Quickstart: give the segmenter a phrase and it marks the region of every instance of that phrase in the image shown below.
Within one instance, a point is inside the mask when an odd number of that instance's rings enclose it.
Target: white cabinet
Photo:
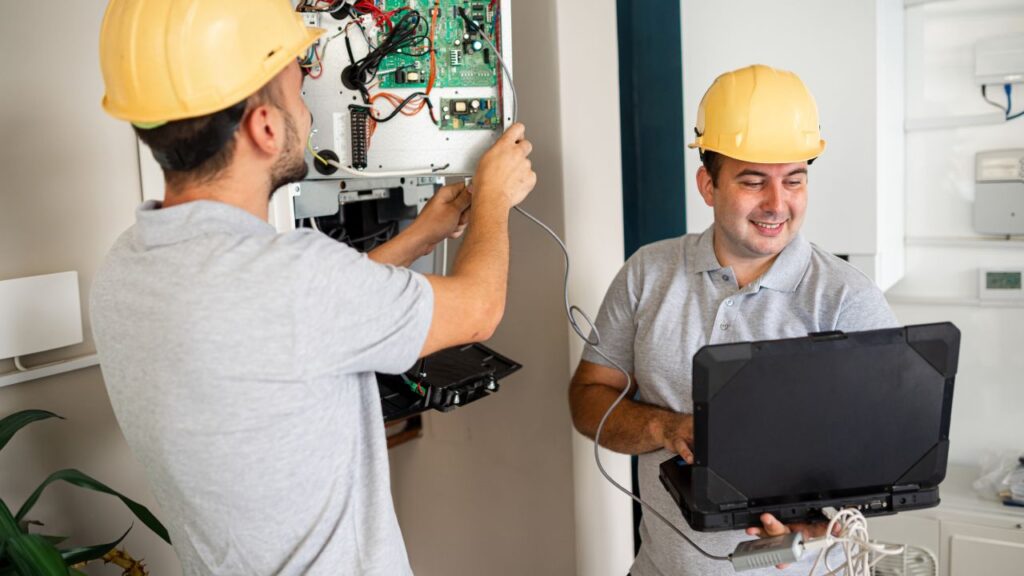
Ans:
[[[1024,574],[1024,509],[1004,506],[997,502],[980,499],[972,490],[971,483],[978,475],[978,470],[972,467],[951,465],[946,480],[940,487],[941,505],[936,508],[869,520],[869,529],[872,539],[897,544],[905,544],[924,547],[933,552],[939,560],[939,576],[998,576]]]
[[[903,2],[888,0],[849,1],[839,0],[790,0],[782,4],[760,0],[682,1],[682,18],[684,121],[688,139],[692,136],[699,100],[718,74],[752,64],[764,64],[796,72],[813,92],[819,108],[822,133],[828,148],[810,170],[808,213],[804,228],[805,237],[832,253],[845,255],[885,290],[904,274],[904,195]],[[700,232],[712,222],[712,214],[695,191],[694,177],[700,161],[695,150],[686,151],[687,231]]]
[[[942,521],[942,545],[941,556],[945,565],[948,561],[949,576],[998,576],[1024,573],[1024,530],[1016,527],[1019,523],[1004,527],[994,527],[971,523],[969,519],[963,522],[949,521]]]

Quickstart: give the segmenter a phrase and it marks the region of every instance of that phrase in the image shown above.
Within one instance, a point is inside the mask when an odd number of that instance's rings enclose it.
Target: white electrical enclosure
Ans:
[[[987,39],[979,42],[975,48],[975,80],[978,85],[1024,83],[1024,35],[1016,35]]]
[[[385,201],[397,194],[403,204],[419,211],[446,177],[472,175],[480,157],[515,118],[513,91],[499,59],[485,39],[468,29],[462,11],[482,26],[511,73],[512,65],[510,0],[376,0],[373,5],[391,15],[391,27],[380,24],[372,15],[346,11],[338,15],[328,12],[303,12],[308,25],[325,28],[328,32],[314,47],[311,71],[304,81],[303,96],[314,118],[307,153],[310,175],[288,194],[276,193],[271,211],[276,214],[291,212],[293,220],[274,222],[278,230],[290,230],[296,220],[336,216],[344,222],[341,206],[357,202]],[[405,17],[418,22],[415,46],[384,57],[368,85],[354,86],[342,76],[388,39],[389,31]],[[369,120],[370,137],[362,138],[357,115],[368,113],[380,120],[394,113],[397,102],[426,91],[431,68],[425,55],[433,50],[436,80],[428,97],[430,104],[413,115],[398,114],[388,121]],[[329,168],[314,159],[313,152],[341,163],[342,169]],[[294,3],[302,10],[307,3],[302,1]],[[414,110],[417,99],[406,108]]]
[[[13,358],[81,343],[83,338],[79,288],[77,272],[73,271],[0,281],[0,359]]]

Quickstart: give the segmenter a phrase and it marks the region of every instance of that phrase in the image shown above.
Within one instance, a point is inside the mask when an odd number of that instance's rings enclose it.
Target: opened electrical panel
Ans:
[[[300,60],[304,71],[303,97],[313,117],[306,152],[310,172],[307,179],[276,193],[271,211],[275,226],[281,231],[308,226],[364,252],[392,238],[411,223],[439,186],[473,175],[479,159],[514,119],[514,90],[510,84],[511,58],[509,0],[303,0],[293,3],[308,25],[328,30]],[[378,375],[386,421],[433,409],[447,411],[498,391],[498,379],[519,368],[518,364],[479,344],[438,352],[401,376]],[[446,273],[447,247],[414,263],[412,268],[423,273]]]

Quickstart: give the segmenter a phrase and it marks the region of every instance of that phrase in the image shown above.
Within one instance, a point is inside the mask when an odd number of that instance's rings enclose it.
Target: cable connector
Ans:
[[[741,542],[728,558],[737,572],[797,562],[803,555],[805,549],[802,534],[798,532],[793,532],[784,535]]]

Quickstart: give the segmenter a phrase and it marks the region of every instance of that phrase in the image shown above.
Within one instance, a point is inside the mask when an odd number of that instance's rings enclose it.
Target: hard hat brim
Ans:
[[[769,152],[764,152],[749,155],[739,154],[735,151],[726,151],[714,146],[707,146],[700,142],[692,142],[686,146],[691,149],[699,149],[703,151],[711,151],[740,161],[763,164],[782,164],[800,162],[811,160],[820,156],[824,151],[826,147],[826,141],[821,138],[817,147],[802,153],[794,155],[773,154]]]

